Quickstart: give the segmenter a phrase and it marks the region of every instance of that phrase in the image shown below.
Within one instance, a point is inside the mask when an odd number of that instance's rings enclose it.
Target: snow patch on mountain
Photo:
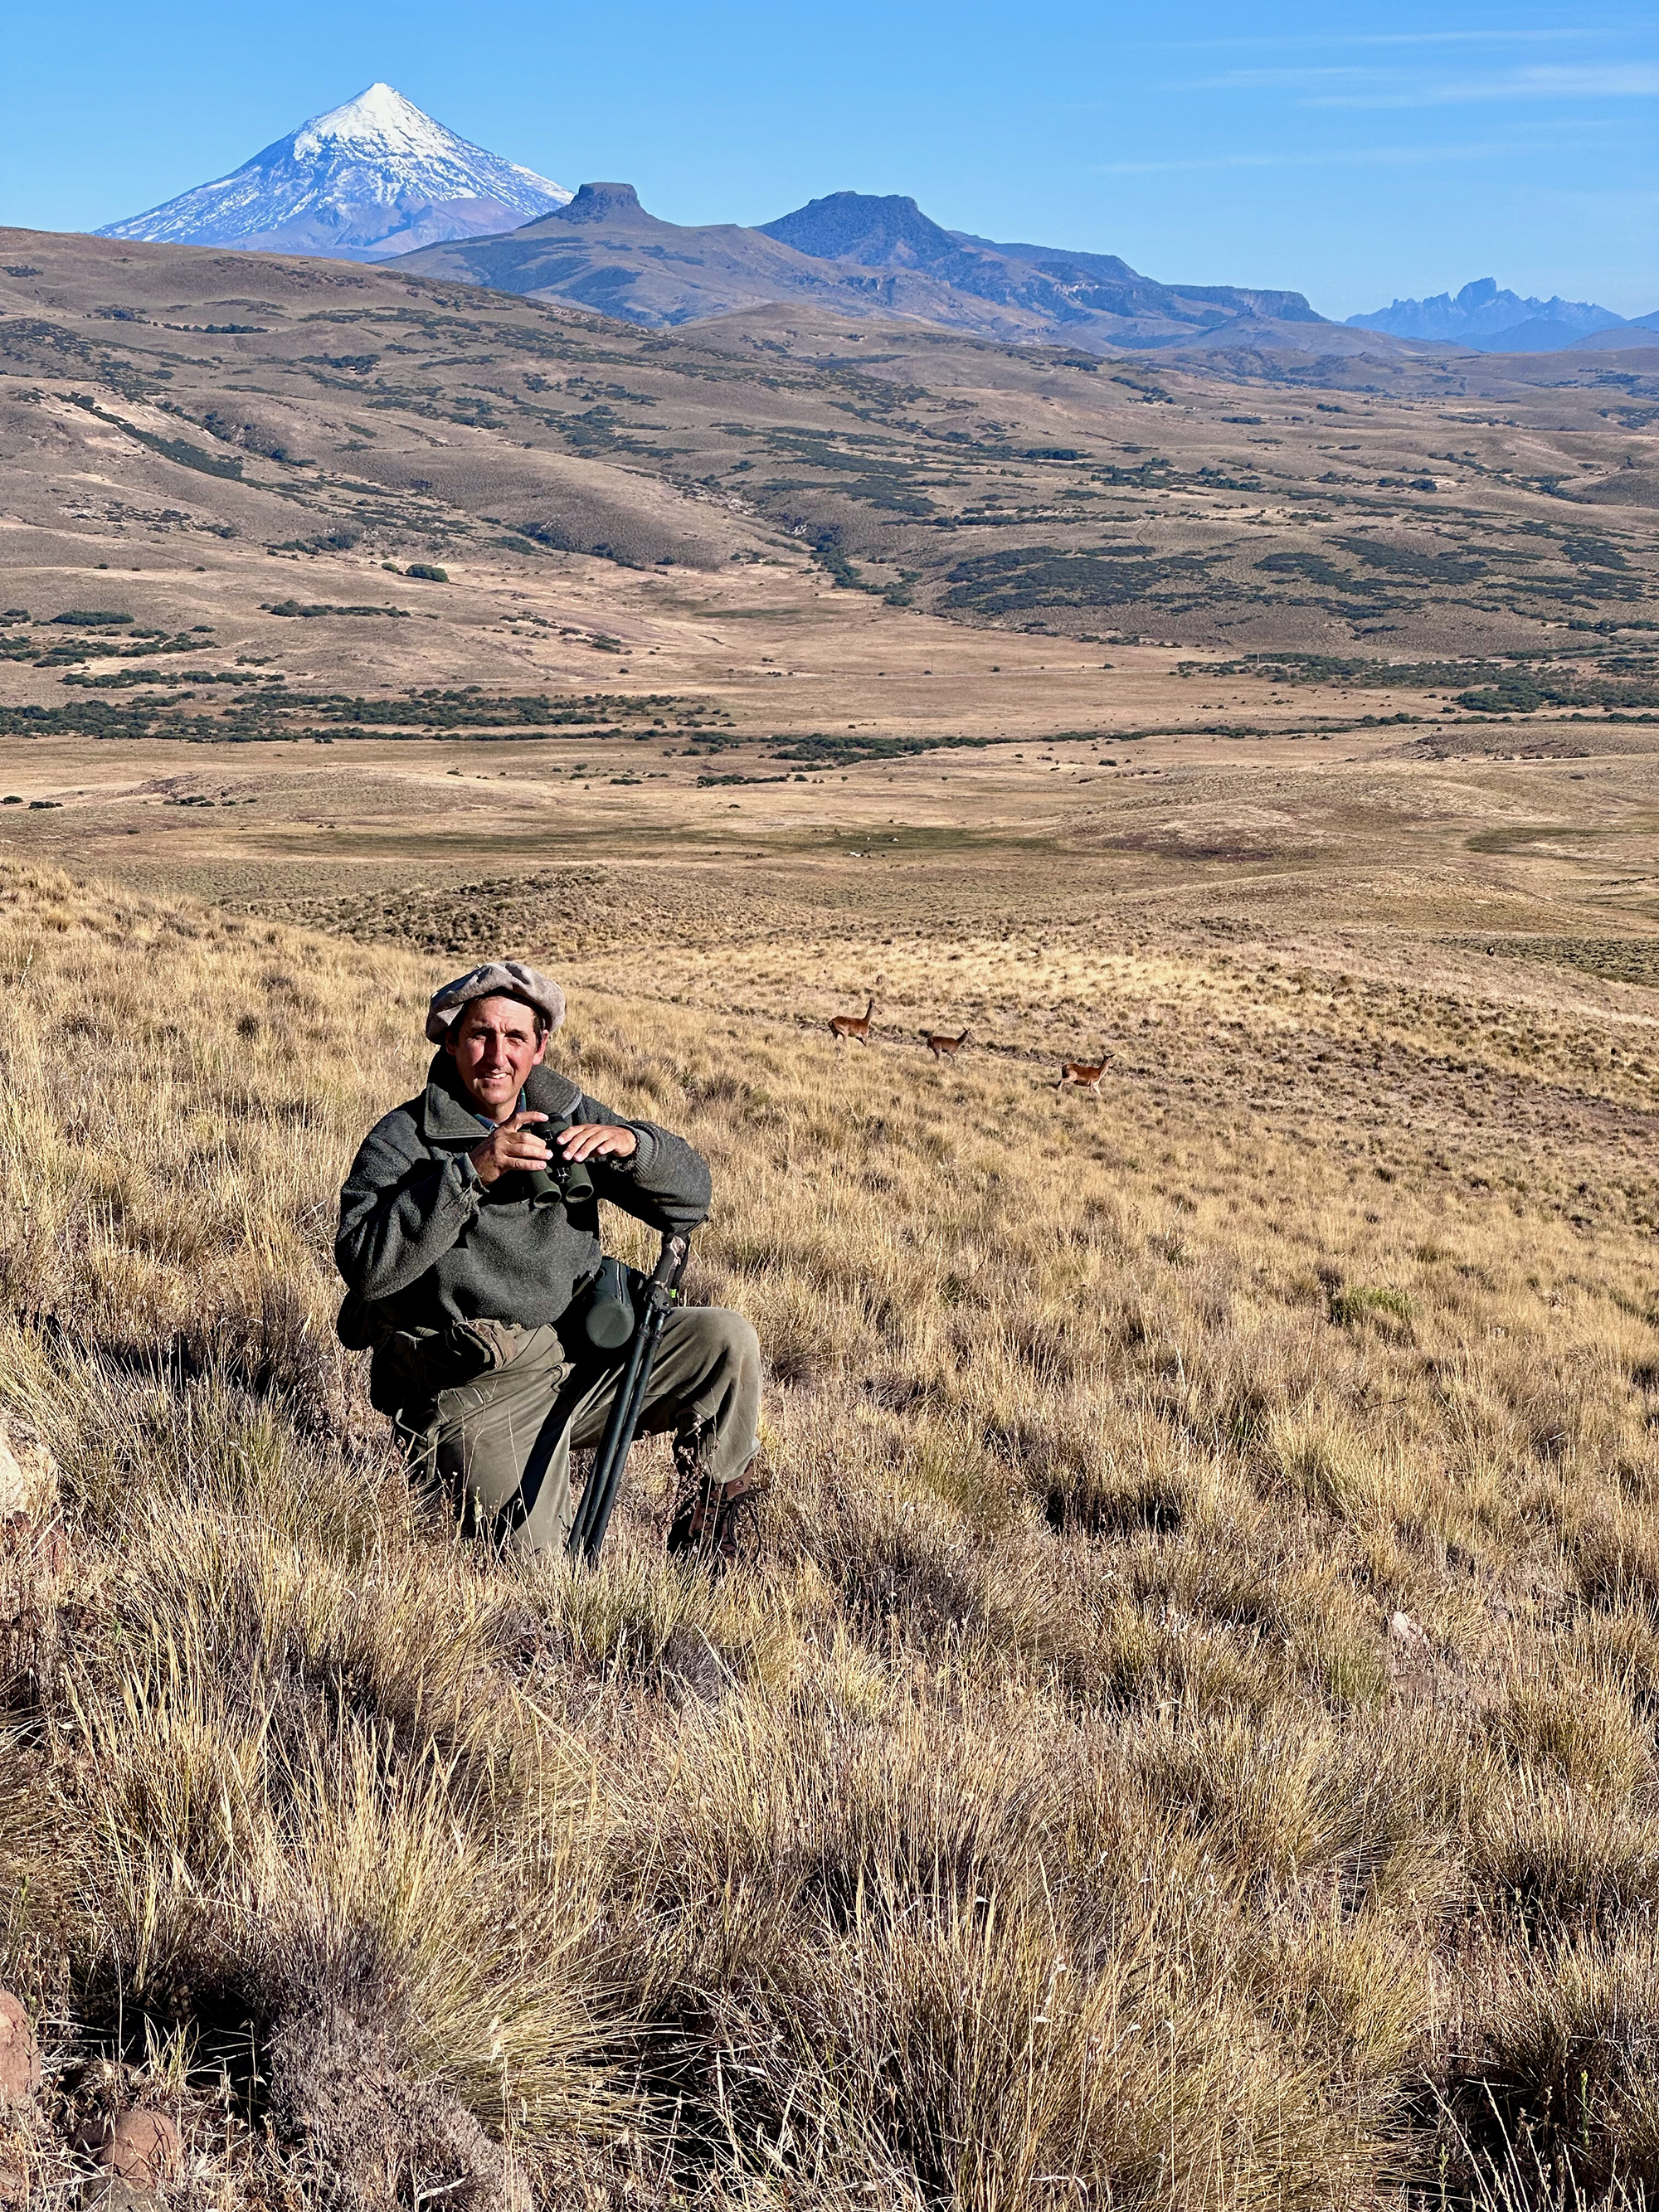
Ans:
[[[380,82],[343,105],[310,119],[226,177],[204,184],[141,215],[102,227],[98,235],[374,261],[440,242],[508,231],[568,203],[566,188],[467,141],[428,115],[390,86]]]

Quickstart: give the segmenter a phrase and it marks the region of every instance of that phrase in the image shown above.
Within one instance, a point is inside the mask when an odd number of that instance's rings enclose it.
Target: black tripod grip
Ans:
[[[689,1255],[689,1237],[674,1233],[665,1237],[658,1264],[642,1287],[641,1310],[599,1449],[570,1531],[567,1547],[572,1557],[581,1556],[590,1566],[597,1563],[636,1432],[664,1322],[677,1299],[678,1287]]]

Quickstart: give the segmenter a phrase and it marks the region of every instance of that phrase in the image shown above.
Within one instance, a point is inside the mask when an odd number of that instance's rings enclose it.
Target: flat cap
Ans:
[[[543,1018],[550,1032],[561,1027],[565,1018],[565,1000],[561,987],[540,970],[516,961],[486,963],[440,988],[430,1000],[424,1031],[428,1041],[440,1043],[466,1004],[477,999],[491,996],[507,996],[521,1001]]]

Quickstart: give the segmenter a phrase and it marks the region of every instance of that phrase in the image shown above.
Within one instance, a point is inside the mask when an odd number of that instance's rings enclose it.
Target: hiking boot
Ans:
[[[734,1565],[752,1562],[759,1549],[758,1506],[769,1486],[769,1480],[752,1468],[720,1486],[704,1482],[696,1494],[680,1504],[666,1538],[670,1555],[689,1555],[693,1563],[706,1565],[716,1574]]]

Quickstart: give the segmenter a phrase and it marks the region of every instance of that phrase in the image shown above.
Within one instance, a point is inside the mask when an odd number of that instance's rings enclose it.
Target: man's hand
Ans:
[[[482,1184],[491,1185],[504,1173],[544,1167],[550,1157],[548,1146],[530,1125],[545,1122],[549,1117],[542,1113],[522,1111],[514,1113],[477,1145],[471,1148],[469,1154]]]
[[[632,1129],[616,1125],[599,1124],[580,1124],[562,1132],[555,1140],[567,1160],[573,1161],[611,1158],[623,1160],[632,1157],[637,1150],[637,1139]]]
[[[548,1143],[532,1124],[544,1123],[548,1118],[544,1113],[516,1112],[469,1152],[481,1182],[489,1187],[503,1173],[544,1167],[550,1157]],[[622,1160],[632,1157],[638,1148],[634,1131],[617,1125],[582,1123],[559,1133],[555,1140],[567,1161],[612,1158]]]

